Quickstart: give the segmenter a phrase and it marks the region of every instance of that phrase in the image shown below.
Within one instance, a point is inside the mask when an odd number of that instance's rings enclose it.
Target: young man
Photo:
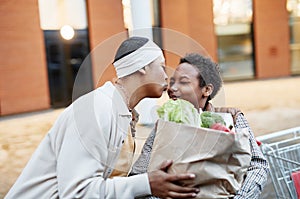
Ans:
[[[266,182],[269,170],[269,164],[261,152],[256,142],[255,137],[245,117],[239,109],[226,107],[220,108],[214,108],[210,102],[215,96],[222,86],[222,81],[218,67],[211,59],[195,53],[191,53],[180,59],[179,65],[177,66],[173,75],[170,79],[170,83],[168,91],[169,97],[174,100],[179,99],[183,99],[192,103],[197,110],[201,109],[205,111],[226,112],[232,114],[235,128],[246,128],[248,129],[251,152],[251,161],[244,181],[240,189],[234,195],[233,199],[252,198],[259,198],[259,197]],[[155,128],[150,134],[144,145],[140,156],[133,166],[131,173],[133,175],[147,172],[148,166],[150,161],[151,153],[156,134]],[[146,197],[149,198],[157,198],[155,197]]]
[[[191,174],[170,175],[164,171],[171,165],[173,161],[166,161],[155,171],[130,177],[118,177],[110,178],[118,159],[123,144],[128,135],[132,118],[132,110],[144,97],[160,97],[167,86],[167,76],[164,70],[164,59],[161,49],[151,41],[145,38],[133,37],[123,41],[116,54],[114,64],[118,78],[115,84],[107,82],[101,87],[81,97],[64,110],[39,146],[16,182],[6,196],[7,199],[12,198],[122,198],[128,199],[151,194],[164,198],[190,198],[196,196],[197,189],[182,187],[175,183],[180,180],[192,180],[195,176]]]

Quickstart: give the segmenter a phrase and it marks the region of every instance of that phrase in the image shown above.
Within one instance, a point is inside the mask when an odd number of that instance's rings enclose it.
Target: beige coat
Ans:
[[[5,198],[8,199],[24,198],[28,199],[43,198],[43,199],[54,198],[124,198],[128,199],[144,195],[151,194],[147,173],[130,177],[119,177],[109,178],[113,170],[121,148],[128,131],[131,115],[122,99],[122,97],[111,83],[107,82],[105,85],[89,93],[78,99],[61,114],[51,129],[38,147],[18,179],[8,193]]]

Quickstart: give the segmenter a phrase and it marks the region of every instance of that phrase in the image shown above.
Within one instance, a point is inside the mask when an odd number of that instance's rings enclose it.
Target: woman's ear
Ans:
[[[146,71],[144,66],[143,68],[142,68],[138,70],[139,72],[140,73],[144,75],[146,74]]]
[[[214,89],[214,86],[212,84],[208,84],[202,88],[202,92],[204,97],[207,97],[211,95]]]

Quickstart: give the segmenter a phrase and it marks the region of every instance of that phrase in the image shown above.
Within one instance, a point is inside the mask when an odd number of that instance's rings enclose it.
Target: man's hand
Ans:
[[[184,187],[176,184],[176,182],[178,182],[182,180],[192,180],[196,177],[195,176],[194,174],[169,174],[166,172],[169,166],[170,167],[171,166],[173,162],[169,160],[163,162],[159,170],[154,171],[149,173],[148,174],[149,181],[152,193],[152,195],[162,198],[191,198],[195,197],[199,190],[195,188]]]

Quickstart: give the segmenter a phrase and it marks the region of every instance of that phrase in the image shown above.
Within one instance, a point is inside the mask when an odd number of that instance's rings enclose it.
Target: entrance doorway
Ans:
[[[254,78],[255,74],[254,69],[254,58],[252,24],[252,0],[213,0],[213,6],[214,16],[215,32],[217,36],[218,48],[218,61],[220,66],[221,74],[224,80],[249,79]]]
[[[49,90],[50,92],[51,106],[55,108],[68,106],[74,100],[81,95],[93,90],[93,86],[91,66],[91,61],[84,60],[90,58],[86,56],[90,53],[88,34],[86,11],[86,2],[83,0],[39,0],[39,6],[41,26],[44,33],[48,72]],[[80,86],[80,93],[76,93],[76,96],[73,95],[73,87],[76,76],[83,61],[85,61],[85,79]]]
[[[289,17],[290,35],[290,43],[291,61],[291,73],[295,75],[296,74],[300,74],[300,0],[288,0],[287,3],[287,9],[289,13]]]

